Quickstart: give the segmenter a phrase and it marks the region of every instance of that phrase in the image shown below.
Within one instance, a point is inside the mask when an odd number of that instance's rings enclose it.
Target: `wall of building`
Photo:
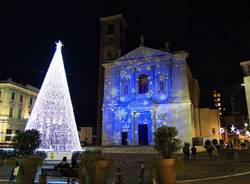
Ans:
[[[90,145],[92,144],[93,132],[93,128],[91,127],[80,127],[78,130],[81,144],[82,142],[86,142],[89,146]]]
[[[245,91],[247,104],[248,112],[248,117],[250,114],[250,76],[246,76],[244,77]]]
[[[220,122],[219,111],[215,109],[203,108],[201,108],[200,111],[200,131],[201,135],[197,135],[197,137],[202,137],[205,139],[215,139],[219,140],[221,137],[219,130],[220,130]]]
[[[33,106],[34,105],[37,94],[37,92],[25,88],[25,86],[21,87],[22,86],[17,84],[17,85],[10,82],[1,82],[0,85],[0,89],[1,93],[0,98],[0,143],[7,142],[11,142],[11,140],[15,135],[21,131],[23,131],[25,127]]]

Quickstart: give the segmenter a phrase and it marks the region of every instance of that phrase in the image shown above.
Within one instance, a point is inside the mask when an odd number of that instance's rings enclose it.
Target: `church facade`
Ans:
[[[186,60],[189,54],[185,51],[173,53],[154,49],[141,46],[119,58],[108,63],[103,63],[104,71],[104,91],[102,109],[102,145],[150,145],[154,144],[154,133],[158,127],[164,125],[177,127],[178,133],[178,137],[184,142],[192,143],[192,137],[195,137],[195,133],[198,125],[198,111],[199,89],[197,80],[193,78]]]

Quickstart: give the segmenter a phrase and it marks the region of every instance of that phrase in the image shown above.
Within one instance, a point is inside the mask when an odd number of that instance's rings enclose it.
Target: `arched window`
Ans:
[[[143,74],[139,76],[139,82],[138,80],[139,84],[138,82],[139,86],[139,93],[148,93],[148,76],[145,74]]]

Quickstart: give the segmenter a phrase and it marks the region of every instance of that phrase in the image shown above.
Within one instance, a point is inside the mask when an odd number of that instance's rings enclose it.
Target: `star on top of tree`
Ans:
[[[57,42],[55,42],[57,51],[59,49],[60,51],[62,46],[63,47],[64,46],[62,42],[60,40]]]

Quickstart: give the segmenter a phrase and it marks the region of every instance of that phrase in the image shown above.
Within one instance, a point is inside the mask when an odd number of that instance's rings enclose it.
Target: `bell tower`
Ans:
[[[112,62],[121,56],[125,51],[125,36],[126,32],[127,24],[121,14],[117,14],[119,15],[115,15],[106,17],[102,17],[99,19],[101,24],[100,27],[100,51],[99,72],[98,92],[98,96],[97,123],[97,144],[101,144],[102,120],[102,106],[103,102],[104,80],[104,70],[102,64]]]

